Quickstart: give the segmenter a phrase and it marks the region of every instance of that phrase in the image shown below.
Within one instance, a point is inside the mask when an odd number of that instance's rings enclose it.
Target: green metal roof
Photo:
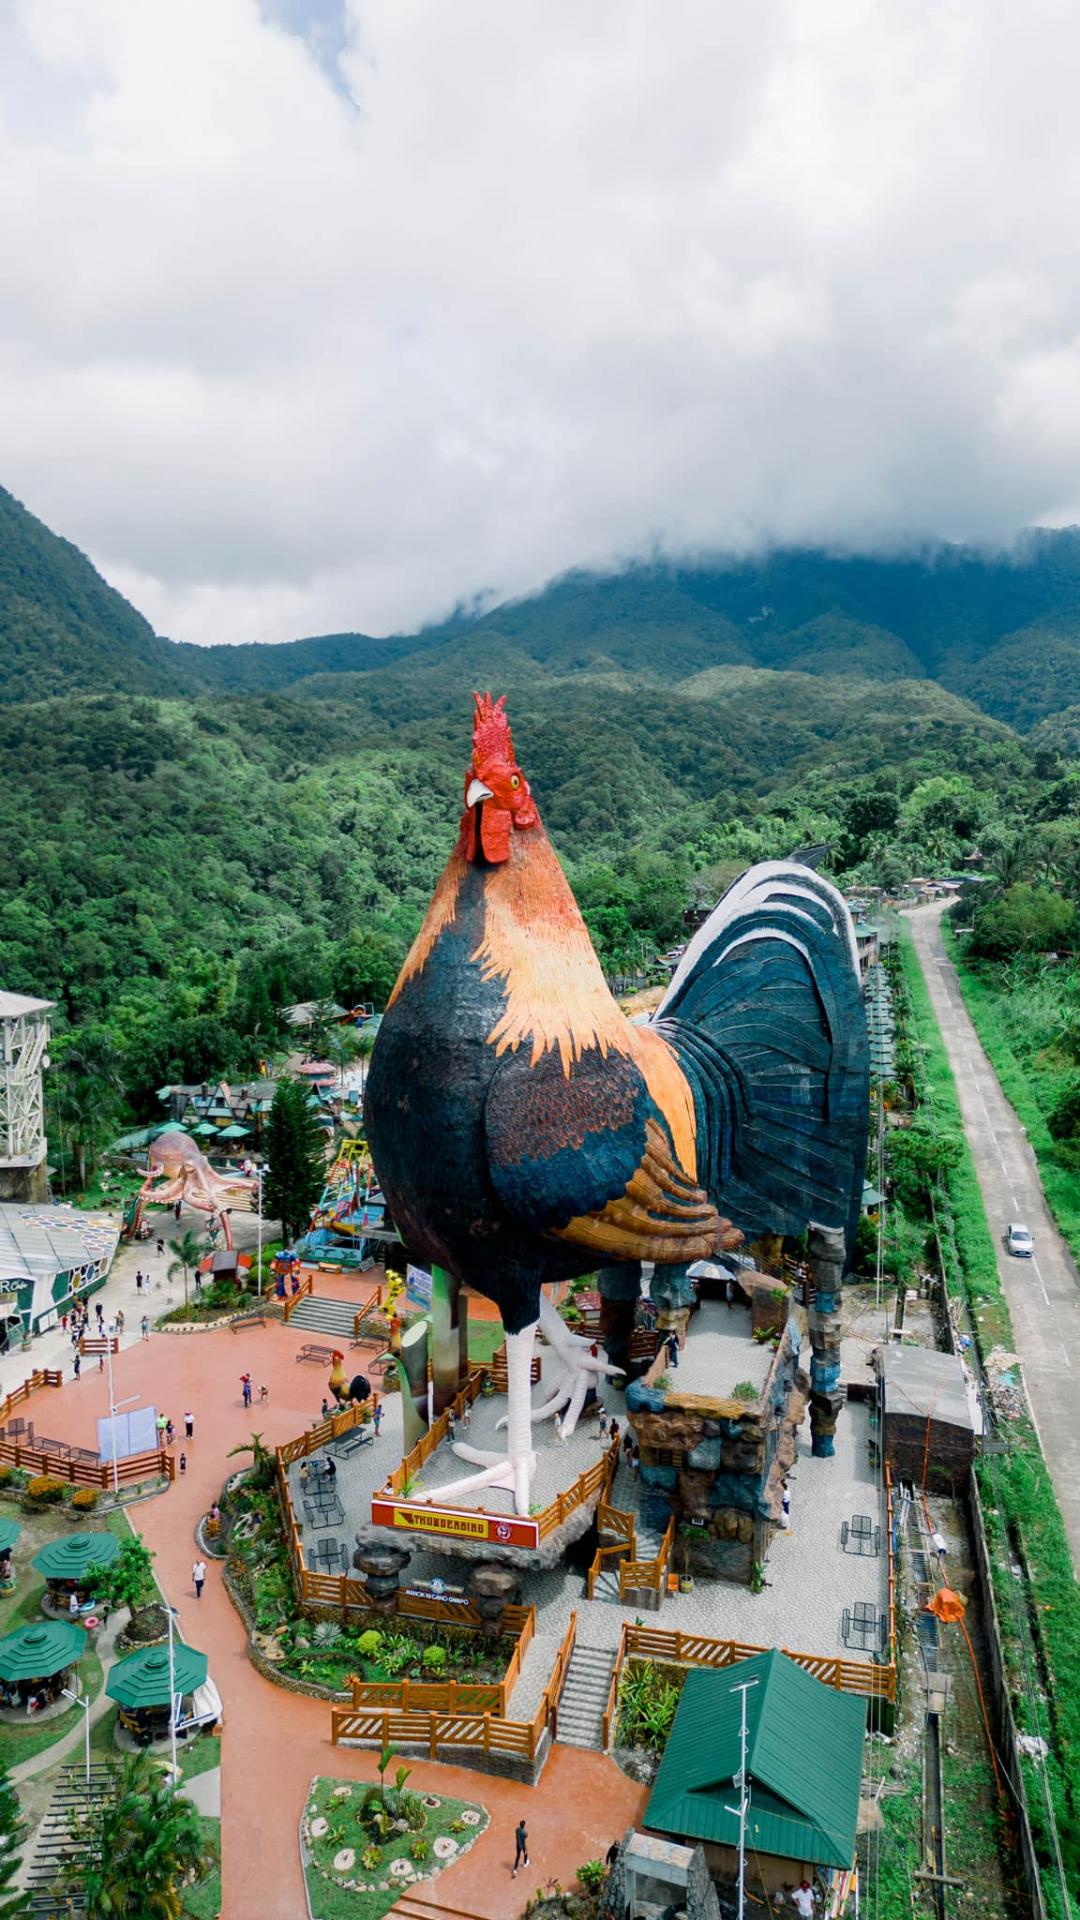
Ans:
[[[64,1620],[47,1620],[24,1625],[7,1634],[0,1642],[0,1678],[9,1682],[49,1678],[74,1664],[85,1650],[86,1634],[79,1626]]]
[[[112,1533],[101,1531],[90,1531],[74,1534],[49,1542],[32,1559],[32,1566],[48,1580],[82,1580],[89,1565],[106,1566],[112,1562],[120,1552],[120,1541]]]
[[[172,1677],[168,1644],[162,1643],[138,1649],[115,1664],[109,1675],[106,1687],[108,1697],[129,1708],[145,1708],[168,1705],[174,1692],[189,1694],[205,1682],[208,1670],[208,1657],[177,1639],[173,1647]]]
[[[758,1682],[747,1694],[747,1773],[750,1789],[747,1837],[758,1852],[846,1869],[853,1860],[859,1804],[866,1701],[826,1686],[775,1649],[720,1671],[695,1669],[687,1676],[671,1733],[648,1805],[644,1825],[662,1833],[730,1846],[738,1845],[737,1791],[733,1783],[740,1764],[740,1694],[733,1689],[749,1681]]]
[[[0,1520],[0,1553],[9,1552],[15,1545],[22,1531],[21,1525],[13,1520],[5,1518]]]

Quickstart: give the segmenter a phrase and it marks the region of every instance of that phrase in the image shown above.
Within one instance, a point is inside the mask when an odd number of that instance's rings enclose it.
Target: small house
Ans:
[[[643,1824],[665,1838],[703,1846],[710,1874],[721,1883],[735,1882],[738,1868],[739,1790],[735,1780],[741,1766],[743,1701],[746,1715],[746,1775],[749,1797],[746,1825],[747,1890],[759,1899],[802,1881],[847,1872],[853,1864],[859,1815],[866,1699],[827,1686],[775,1649],[721,1670],[695,1669],[688,1674]]]

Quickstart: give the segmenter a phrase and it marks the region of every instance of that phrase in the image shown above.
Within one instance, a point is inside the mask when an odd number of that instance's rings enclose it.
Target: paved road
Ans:
[[[946,955],[940,927],[942,902],[909,913],[909,924],[956,1081],[960,1105],[997,1251],[998,1264],[1034,1418],[1055,1488],[1078,1572],[1080,1565],[1080,1276],[1044,1199],[1035,1156],[1017,1116],[1003,1094],[964,1005],[952,963]],[[1022,1221],[1034,1234],[1037,1256],[1031,1261],[1012,1258],[1005,1252],[1002,1237],[1008,1220]]]

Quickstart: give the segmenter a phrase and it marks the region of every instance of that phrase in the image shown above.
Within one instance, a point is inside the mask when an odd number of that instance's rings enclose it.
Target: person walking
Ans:
[[[175,1437],[175,1429],[171,1417],[166,1419],[165,1432],[166,1443],[169,1447],[173,1444]]]
[[[148,1341],[150,1336],[150,1321],[148,1316],[144,1314],[141,1321],[141,1335],[143,1341]]]
[[[565,1437],[562,1419],[560,1413],[556,1412],[554,1416],[554,1433],[557,1442],[562,1443],[565,1441]]]
[[[599,1406],[599,1438],[604,1439],[607,1437],[609,1428],[609,1417],[606,1407],[601,1403]]]
[[[194,1429],[194,1414],[190,1411],[185,1411],[184,1416],[185,1439],[190,1441],[193,1437]]]
[[[462,1422],[463,1428],[467,1431],[471,1424],[471,1403],[467,1401],[463,1409]]]
[[[373,1422],[375,1437],[378,1438],[380,1430],[383,1412],[381,1401],[376,1404],[373,1415]]]
[[[667,1338],[666,1345],[669,1363],[673,1370],[679,1367],[679,1340],[676,1332],[672,1332]]]
[[[136,1272],[135,1281],[137,1294],[141,1294],[143,1290],[143,1275],[140,1267]]]
[[[456,1414],[452,1405],[447,1410],[448,1436],[451,1442],[455,1439],[456,1431]]]
[[[252,1383],[250,1373],[246,1373],[241,1376],[242,1396],[243,1405],[245,1409],[250,1409],[252,1398]]]
[[[164,1257],[165,1245],[164,1238],[159,1236],[156,1241],[156,1252],[159,1257]]]
[[[192,1568],[192,1578],[197,1600],[201,1600],[207,1571],[206,1564],[202,1559],[196,1559]]]
[[[511,1877],[517,1877],[519,1864],[529,1867],[528,1840],[525,1818],[519,1820],[515,1832],[515,1858]]]
[[[182,1475],[186,1474],[187,1464],[186,1453],[182,1451],[179,1457],[179,1473]]]
[[[73,1356],[73,1377],[76,1381],[80,1378],[81,1368],[81,1355],[76,1346]]]
[[[115,1321],[117,1334],[122,1336],[125,1328],[125,1315],[122,1308],[118,1308]]]

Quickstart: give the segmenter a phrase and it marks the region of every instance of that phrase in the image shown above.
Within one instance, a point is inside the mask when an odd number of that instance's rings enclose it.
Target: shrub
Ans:
[[[314,1642],[317,1647],[324,1648],[337,1646],[344,1637],[342,1628],[338,1623],[330,1621],[320,1621],[315,1626],[313,1636]]]
[[[377,1629],[367,1629],[359,1637],[357,1643],[357,1650],[361,1657],[372,1660],[376,1659],[383,1645],[383,1636]]]
[[[5,1464],[0,1466],[0,1487],[6,1486],[11,1483],[15,1476],[16,1470],[10,1465]]]
[[[429,1857],[431,1850],[430,1842],[424,1838],[418,1838],[411,1841],[410,1853],[413,1860],[419,1862],[425,1861]]]
[[[26,1485],[26,1494],[29,1499],[40,1504],[56,1504],[63,1499],[66,1489],[66,1483],[47,1475],[33,1477]]]
[[[603,1886],[606,1876],[606,1867],[600,1859],[594,1859],[582,1864],[577,1871],[578,1882],[587,1893],[598,1894]]]
[[[90,1488],[80,1488],[74,1493],[71,1503],[73,1509],[83,1512],[92,1510],[97,1504],[99,1496],[97,1490]]]
[[[732,1391],[732,1397],[743,1402],[753,1402],[759,1399],[759,1391],[750,1381],[741,1381],[735,1385]]]
[[[424,1649],[422,1657],[422,1664],[425,1669],[439,1673],[443,1671],[447,1663],[447,1651],[445,1647],[433,1643]]]

